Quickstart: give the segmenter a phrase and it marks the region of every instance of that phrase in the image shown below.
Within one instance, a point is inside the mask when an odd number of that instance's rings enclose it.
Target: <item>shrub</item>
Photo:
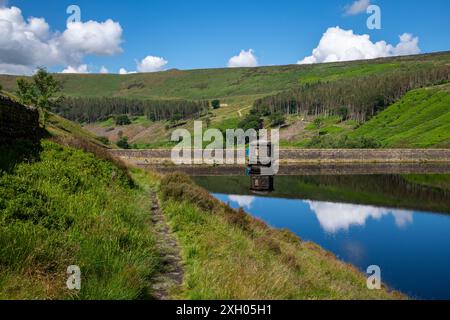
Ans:
[[[313,122],[314,126],[317,130],[320,130],[323,125],[323,119],[319,117],[313,120],[315,121]]]
[[[122,136],[118,141],[117,143],[116,143],[119,148],[124,149],[129,149],[130,147],[128,141],[128,137],[124,136]]]
[[[213,100],[211,103],[211,105],[213,108],[214,109],[219,109],[221,104],[220,100]]]
[[[115,121],[116,125],[121,126],[127,125],[131,124],[131,120],[129,119],[128,115],[120,115],[115,117]]]
[[[246,131],[250,129],[259,130],[263,128],[263,121],[259,115],[257,114],[248,114],[243,120],[239,122],[238,127]]]

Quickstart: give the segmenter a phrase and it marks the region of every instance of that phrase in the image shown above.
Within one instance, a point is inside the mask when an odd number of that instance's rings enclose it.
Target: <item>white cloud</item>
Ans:
[[[367,8],[370,6],[371,2],[370,0],[355,0],[351,5],[347,5],[345,8],[345,13],[348,15],[356,15],[361,13],[366,12]]]
[[[325,202],[309,201],[305,201],[316,215],[319,222],[324,230],[330,233],[335,233],[341,230],[348,230],[352,226],[364,226],[369,218],[377,220],[381,219],[384,216],[391,215],[394,217],[396,225],[400,228],[404,227],[408,224],[413,222],[413,212],[409,211],[380,208],[369,206]]]
[[[120,68],[119,73],[120,75],[124,75],[128,74],[128,71],[124,68]]]
[[[59,39],[63,47],[68,50],[73,50],[77,54],[81,54],[86,55],[90,54],[97,55],[113,55],[122,52],[120,45],[122,41],[122,31],[121,25],[109,19],[106,21],[101,23],[94,21],[69,23],[66,29]]]
[[[101,67],[99,72],[102,74],[108,74],[109,72],[109,70],[104,66]]]
[[[104,22],[89,21],[69,24],[64,32],[53,32],[45,19],[31,17],[25,20],[20,9],[14,7],[0,7],[0,73],[23,74],[31,73],[38,66],[52,67],[57,66],[79,66],[86,55],[111,55],[121,52],[120,45],[122,41],[122,29],[119,23],[108,20]]]
[[[233,202],[237,203],[239,207],[244,208],[250,209],[251,208],[254,201],[255,201],[255,197],[251,196],[245,196],[233,195],[229,195],[228,197],[231,202]]]
[[[419,41],[418,37],[413,37],[413,35],[409,33],[404,33],[404,34],[400,36],[400,41],[394,49],[393,47],[393,55],[396,56],[406,55],[413,54],[417,54],[421,52],[421,51],[419,47]]]
[[[354,34],[353,30],[344,30],[339,27],[332,27],[327,30],[322,37],[317,48],[314,49],[311,55],[298,62],[298,64],[306,64],[356,60],[405,55],[417,54],[421,52],[419,45],[419,39],[407,33],[400,36],[400,42],[395,46],[388,44],[384,41],[380,41],[375,43],[370,40],[370,36],[365,34],[363,35]]]
[[[232,68],[241,67],[256,67],[258,66],[258,62],[253,49],[249,49],[248,51],[242,50],[238,56],[234,56],[230,58],[228,63],[228,67]]]
[[[152,56],[148,56],[139,62],[137,62],[137,70],[140,72],[154,72],[161,71],[165,68],[163,67],[168,64],[168,61],[160,57]]]
[[[75,66],[77,67],[69,66],[60,73],[78,74],[85,74],[89,73],[88,68],[89,67],[85,64],[81,64],[83,65]]]
[[[134,71],[128,71],[124,68],[120,68],[119,73],[121,75],[131,74],[135,74],[138,72]]]

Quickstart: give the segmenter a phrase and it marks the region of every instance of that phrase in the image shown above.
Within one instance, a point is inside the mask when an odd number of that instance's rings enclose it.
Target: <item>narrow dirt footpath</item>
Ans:
[[[243,115],[242,112],[243,111],[251,108],[253,106],[248,106],[250,107],[246,107],[239,110],[237,112],[240,118],[242,118]]]
[[[165,216],[160,207],[159,200],[155,192],[152,192],[150,196],[152,203],[152,214],[151,218],[153,223],[157,240],[157,248],[161,254],[161,257],[163,266],[161,272],[154,279],[154,284],[152,285],[153,293],[153,297],[157,300],[168,300],[171,298],[171,294],[181,289],[184,274],[180,252],[177,240],[170,229]]]

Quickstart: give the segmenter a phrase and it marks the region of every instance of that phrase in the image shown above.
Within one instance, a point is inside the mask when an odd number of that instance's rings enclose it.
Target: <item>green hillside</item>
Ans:
[[[350,81],[354,79],[371,79],[371,75],[379,76],[380,82],[388,75],[394,75],[403,71],[413,74],[417,71],[427,74],[427,70],[435,66],[450,66],[450,52],[401,57],[387,58],[373,60],[309,65],[296,65],[250,68],[230,68],[180,71],[175,70],[153,73],[122,75],[70,74],[58,74],[54,76],[63,83],[63,94],[69,97],[115,97],[164,100],[177,99],[197,100],[202,99],[220,99],[223,106],[197,118],[210,128],[228,129],[237,127],[251,110],[255,100],[286,92],[302,84]],[[448,112],[448,86],[442,86],[431,90],[422,89],[414,91],[386,110],[362,125],[356,119],[343,121],[337,114],[324,113],[319,115],[309,114],[290,114],[286,116],[286,127],[281,130],[281,143],[283,147],[322,148],[391,147],[449,147]],[[131,117],[132,125],[120,126],[114,124],[113,118],[84,126],[96,136],[105,137],[102,141],[116,142],[122,133],[135,148],[168,147],[170,138],[174,125],[169,121],[153,121],[146,116],[138,114]],[[14,93],[17,77],[12,76],[0,76],[0,82],[6,91]],[[184,119],[175,127],[193,130],[193,119]],[[318,117],[322,119],[320,126],[316,128],[315,121]],[[381,110],[392,104],[392,100],[387,104],[382,106]],[[266,127],[271,122],[265,117]],[[80,129],[74,127],[72,132]]]
[[[381,142],[384,147],[413,147],[418,148],[439,147],[446,148],[450,147],[450,84],[411,91],[405,97],[382,112],[349,135],[353,137],[362,136],[374,138]]]
[[[63,82],[64,94],[75,97],[110,97],[114,96],[131,98],[154,99],[182,98],[194,100],[220,98],[238,104],[248,104],[260,97],[293,88],[300,84],[375,74],[396,70],[418,68],[432,64],[448,64],[450,60],[450,52],[432,54],[350,62],[307,65],[296,65],[250,68],[233,68],[190,70],[185,71],[171,70],[163,72],[123,75],[112,74],[106,75],[59,74],[55,77]],[[15,91],[16,76],[0,76],[0,82],[7,91]]]

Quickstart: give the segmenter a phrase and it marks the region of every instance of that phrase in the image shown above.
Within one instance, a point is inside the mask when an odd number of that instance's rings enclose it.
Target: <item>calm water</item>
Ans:
[[[342,260],[352,264],[364,271],[371,265],[377,265],[381,267],[383,281],[391,287],[399,290],[414,298],[431,299],[450,299],[450,194],[446,187],[448,183],[447,176],[391,176],[299,177],[276,177],[274,193],[262,196],[253,194],[247,190],[249,182],[247,177],[195,177],[196,181],[211,191],[215,197],[235,208],[242,207],[251,214],[265,221],[273,227],[289,229],[305,240],[313,241],[336,255]]]

